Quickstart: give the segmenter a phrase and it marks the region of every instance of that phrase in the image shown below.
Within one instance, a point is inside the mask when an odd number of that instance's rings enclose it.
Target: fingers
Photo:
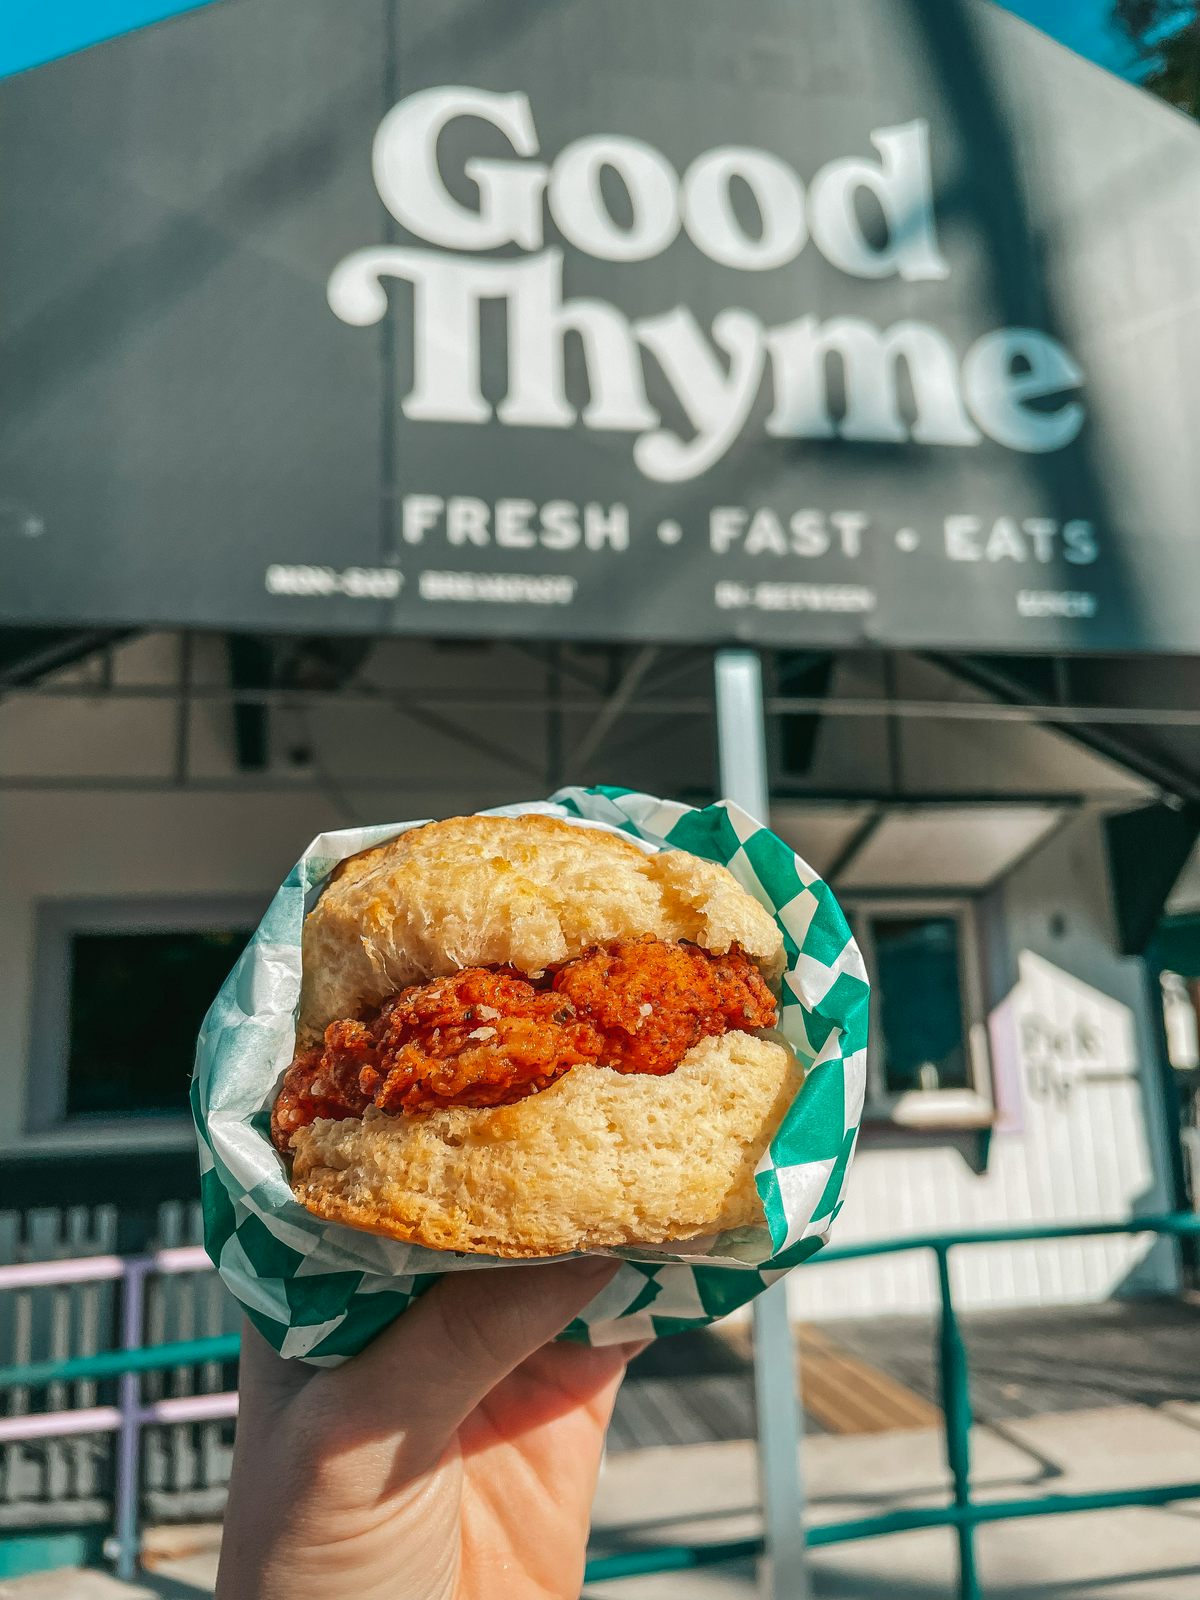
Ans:
[[[589,1257],[559,1264],[464,1272],[447,1275],[366,1349],[333,1375],[347,1404],[368,1403],[378,1407],[402,1400],[404,1424],[446,1438],[486,1395],[529,1356],[555,1337],[596,1295],[615,1274],[620,1263],[609,1258]]]
[[[536,1351],[489,1393],[479,1410],[491,1421],[501,1418],[500,1433],[512,1432],[509,1422],[518,1422],[522,1432],[552,1421],[572,1410],[588,1414],[599,1429],[606,1427],[615,1397],[626,1370],[627,1347],[615,1346],[595,1347],[573,1342],[555,1342]]]
[[[617,1346],[627,1365],[654,1343],[654,1339],[643,1339],[630,1343]]]
[[[283,1359],[258,1332],[248,1319],[243,1318],[238,1380],[240,1410],[244,1413],[249,1408],[275,1409],[286,1404],[316,1376],[316,1370],[300,1361]]]

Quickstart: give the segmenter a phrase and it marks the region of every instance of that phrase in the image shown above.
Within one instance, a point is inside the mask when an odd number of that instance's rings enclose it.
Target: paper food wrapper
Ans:
[[[680,849],[721,864],[776,917],[786,949],[779,1027],[806,1070],[803,1083],[755,1173],[766,1225],[687,1242],[678,1248],[626,1247],[609,1252],[625,1264],[563,1336],[597,1344],[632,1341],[705,1325],[743,1304],[818,1250],[840,1207],[864,1098],[868,988],[862,960],[830,889],[785,843],[730,802],[697,809],[620,788],[562,789],[548,801],[499,807],[483,815],[541,814],[622,833],[649,850]],[[327,832],[314,841],[285,881],[213,1004],[200,1032],[190,1099],[199,1143],[206,1248],[226,1284],[260,1332],[284,1356],[332,1366],[358,1351],[446,1272],[502,1270],[514,1262],[430,1250],[371,1235],[314,1217],[295,1199],[269,1133],[270,1109],[292,1055],[301,981],[301,926],[336,863],[422,823],[414,822]]]

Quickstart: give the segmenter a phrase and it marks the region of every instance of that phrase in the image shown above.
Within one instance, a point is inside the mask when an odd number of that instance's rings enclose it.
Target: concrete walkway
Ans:
[[[1193,1600],[1200,1595],[1200,1501],[1168,1508],[1097,1513],[993,1525],[979,1533],[980,1564],[987,1600]],[[1157,1406],[1106,1407],[996,1423],[975,1430],[974,1479],[979,1497],[1002,1498],[1200,1480],[1200,1402],[1172,1402]],[[595,1508],[594,1551],[744,1538],[759,1531],[752,1444],[737,1441],[617,1451],[608,1457]],[[931,1505],[948,1495],[940,1431],[924,1429],[882,1434],[809,1437],[803,1462],[814,1523],[908,1505]],[[912,1533],[812,1553],[814,1600],[953,1600],[953,1534],[937,1531]],[[147,1554],[152,1570],[134,1587],[95,1573],[58,1573],[0,1584],[0,1600],[204,1600],[213,1592],[218,1528],[154,1529]],[[586,1600],[752,1600],[757,1591],[749,1564],[591,1586]]]
[[[1200,1501],[1163,1509],[1103,1512],[992,1525],[977,1535],[986,1600],[1190,1600],[1200,1595]],[[1010,1498],[1200,1480],[1200,1404],[1176,1404],[1161,1408],[1125,1407],[1057,1414],[975,1430],[974,1483],[978,1498]],[[684,1449],[631,1452],[611,1459],[597,1502],[593,1539],[598,1552],[610,1548],[738,1539],[758,1532],[752,1446],[736,1442]],[[949,1497],[939,1430],[807,1439],[803,1458],[813,1524],[909,1505],[932,1505]],[[813,1596],[826,1600],[949,1600],[956,1595],[953,1534],[939,1529],[812,1552]],[[587,1593],[590,1600],[750,1600],[756,1592],[749,1565],[595,1585]],[[656,1508],[652,1524],[644,1516],[648,1503]]]
[[[1010,1312],[965,1313],[960,1321],[969,1352],[973,1409],[980,1423],[1003,1425],[1021,1419],[1117,1405],[1152,1407],[1176,1401],[1200,1403],[1200,1300],[1189,1297]],[[940,1402],[935,1366],[936,1328],[932,1317],[890,1316],[796,1327],[808,1435],[888,1432],[939,1425]],[[716,1328],[659,1341],[635,1361],[619,1397],[610,1437],[612,1451],[752,1439],[755,1433],[754,1392],[748,1327],[730,1321]]]

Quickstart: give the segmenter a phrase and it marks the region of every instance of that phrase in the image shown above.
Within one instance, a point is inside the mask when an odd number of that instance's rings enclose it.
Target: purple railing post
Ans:
[[[116,1576],[128,1582],[135,1577],[139,1561],[141,1405],[141,1377],[137,1372],[126,1372],[118,1379],[118,1405],[120,1420],[117,1434],[114,1506]],[[142,1346],[145,1318],[145,1285],[147,1276],[154,1266],[153,1257],[134,1257],[123,1261],[123,1288],[121,1312],[121,1348],[129,1351]]]

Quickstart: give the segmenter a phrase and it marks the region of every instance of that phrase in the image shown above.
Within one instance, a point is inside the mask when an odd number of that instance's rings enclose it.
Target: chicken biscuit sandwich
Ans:
[[[597,1247],[666,1244],[764,1222],[753,1171],[800,1086],[800,1069],[790,1049],[773,1034],[784,949],[776,921],[723,867],[677,850],[648,854],[617,834],[534,814],[514,818],[471,816],[419,827],[340,863],[304,925],[298,1047],[274,1103],[271,1136],[290,1167],[293,1192],[309,1210],[325,1218],[430,1248],[533,1258]]]

